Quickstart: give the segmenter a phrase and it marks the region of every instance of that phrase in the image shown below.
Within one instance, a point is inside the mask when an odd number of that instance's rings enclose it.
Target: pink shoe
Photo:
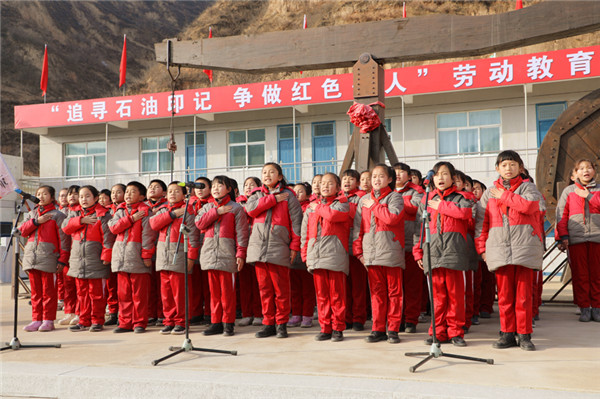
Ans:
[[[51,331],[55,329],[54,322],[55,321],[48,320],[44,320],[40,327],[39,327],[38,331],[42,332],[46,332]]]
[[[25,331],[30,332],[38,331],[39,327],[43,324],[42,323],[41,321],[33,321],[22,329]]]
[[[287,322],[287,327],[296,327],[300,326],[302,320],[301,316],[297,315],[293,315],[290,319],[288,323]]]
[[[311,328],[313,325],[313,318],[308,316],[304,316],[302,317],[301,328]]]

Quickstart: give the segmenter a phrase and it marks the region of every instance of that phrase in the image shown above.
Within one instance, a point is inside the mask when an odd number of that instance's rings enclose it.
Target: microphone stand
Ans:
[[[425,208],[422,215],[422,223],[420,236],[421,238],[421,247],[423,250],[423,264],[428,280],[428,285],[430,305],[432,332],[432,344],[429,352],[411,352],[405,353],[405,356],[427,356],[414,366],[409,367],[409,371],[413,373],[421,366],[433,358],[446,357],[481,362],[489,364],[494,364],[494,359],[486,359],[446,353],[442,352],[440,343],[437,339],[436,333],[435,312],[432,278],[432,270],[430,248],[431,238],[429,224],[430,216],[427,210],[427,206],[431,188],[427,184],[425,202]]]
[[[155,366],[161,362],[177,355],[183,352],[198,351],[226,354],[237,355],[237,351],[220,350],[216,349],[198,348],[194,347],[189,336],[189,305],[188,282],[188,275],[187,258],[188,248],[184,243],[184,250],[185,258],[184,262],[185,288],[185,338],[181,347],[170,346],[169,349],[172,353],[156,360],[153,360],[151,364]],[[185,224],[185,221],[189,204],[190,195],[189,192],[186,196],[186,200],[182,223],[180,227],[178,240],[174,257],[172,264],[175,265],[179,251],[182,236],[188,237],[190,230]]]
[[[14,265],[13,276],[14,284],[13,288],[14,304],[13,329],[13,337],[10,343],[4,343],[7,345],[0,348],[0,352],[8,349],[17,350],[21,348],[60,348],[62,344],[31,344],[25,345],[20,342],[17,335],[18,314],[19,274],[20,244],[17,237],[18,231],[17,227],[20,219],[23,213],[23,206],[25,205],[26,198],[22,197],[21,204],[17,207],[18,213],[8,243],[6,250],[3,257],[3,263],[5,262],[11,247],[13,240],[17,240],[14,251]]]

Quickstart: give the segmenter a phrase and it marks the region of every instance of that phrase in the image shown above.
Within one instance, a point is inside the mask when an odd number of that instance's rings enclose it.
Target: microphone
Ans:
[[[196,189],[203,189],[206,187],[205,183],[199,182],[181,182],[177,184],[182,187],[186,187]]]
[[[23,199],[28,200],[29,200],[37,205],[40,201],[36,196],[29,194],[17,188],[14,191],[22,196]]]
[[[430,181],[432,180],[435,173],[433,170],[430,170],[428,171],[423,183],[425,186],[429,185]]]

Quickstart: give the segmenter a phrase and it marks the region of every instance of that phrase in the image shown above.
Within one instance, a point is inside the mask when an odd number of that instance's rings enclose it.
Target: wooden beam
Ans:
[[[546,1],[518,10],[500,14],[479,16],[433,15],[346,25],[263,33],[259,34],[185,41],[172,42],[171,65],[239,72],[262,73],[322,69],[352,66],[361,53],[370,53],[379,63],[386,63],[476,56],[600,30],[600,1]],[[166,42],[154,44],[157,62],[167,63]]]

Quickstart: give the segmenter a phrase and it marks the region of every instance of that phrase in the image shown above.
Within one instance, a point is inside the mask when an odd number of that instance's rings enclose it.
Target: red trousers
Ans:
[[[261,300],[263,317],[263,325],[284,324],[288,322],[291,309],[291,300],[290,269],[284,266],[269,263],[257,262],[255,267]]]
[[[532,334],[532,282],[534,270],[518,265],[506,265],[495,270],[498,289],[498,305],[500,316],[501,332],[515,332],[519,334]]]
[[[374,266],[368,266],[368,278],[371,295],[372,316],[373,322],[372,331],[386,332],[386,319],[387,321],[387,330],[398,332],[400,327],[402,315],[402,269],[398,267]]]
[[[57,290],[55,282],[55,273],[50,273],[38,270],[28,270],[31,293],[32,315],[32,321],[39,321],[48,320],[53,321],[56,319],[57,307]]]
[[[321,269],[313,270],[314,284],[317,300],[317,305],[319,320],[321,327],[321,332],[330,334],[333,330],[340,331],[344,331],[346,326],[345,322],[346,318],[346,276],[344,272]]]
[[[211,323],[234,323],[236,315],[236,298],[234,286],[235,274],[229,272],[218,270],[208,270],[208,280],[210,289],[211,297],[210,303],[211,307]]]
[[[242,270],[238,273],[238,277],[237,281],[240,288],[240,304],[243,317],[253,317],[258,318],[262,317],[260,297],[256,275],[256,272],[254,266],[249,264],[245,264]]]
[[[539,308],[542,303],[543,281],[543,271],[539,270],[540,271],[534,271],[533,280],[532,278],[533,283],[532,288],[532,313],[534,317],[539,314]]]
[[[418,320],[422,307],[423,287],[423,283],[425,276],[422,269],[420,269],[411,252],[405,252],[405,264],[406,266],[403,273],[403,289],[404,319],[406,323],[418,324]]]
[[[105,314],[106,300],[103,293],[103,286],[101,278],[95,279],[84,279],[76,278],[77,292],[79,307],[79,324],[88,327],[93,323],[94,324],[104,325],[105,319]]]
[[[591,307],[596,308],[600,308],[600,243],[588,242],[571,245],[569,247],[569,259],[572,272],[572,282],[575,302],[577,306],[584,308]]]
[[[64,300],[64,278],[62,272],[60,273],[56,273],[56,283],[58,296],[58,300]]]
[[[472,323],[471,319],[474,314],[474,282],[475,278],[474,275],[474,271],[469,270],[464,272],[465,280],[465,321],[464,325],[466,328],[470,328]]]
[[[496,275],[492,272],[490,272],[485,262],[480,261],[481,277],[481,292],[480,301],[479,312],[483,312],[494,313],[493,306],[495,300],[496,292]]]
[[[67,275],[69,268],[68,266],[64,266],[62,270],[63,277],[64,301],[64,307],[63,309],[65,314],[71,313],[72,314],[78,314],[77,291],[76,283],[76,279]]]
[[[349,256],[349,274],[346,279],[346,323],[355,323],[365,324],[367,317],[367,297],[368,293],[367,288],[367,271],[364,265],[354,256]]]
[[[161,278],[160,273],[156,272],[155,260],[153,261],[151,266],[149,294],[148,309],[149,313],[147,318],[164,318],[163,309],[161,293]]]
[[[118,281],[119,317],[119,327],[129,329],[136,327],[141,327],[146,328],[148,320],[148,295],[150,284],[150,273],[135,273],[118,272]]]
[[[434,306],[436,333],[436,338],[442,342],[454,337],[464,337],[464,332],[463,328],[465,321],[465,279],[463,271],[439,267],[432,270],[432,278],[434,301]],[[429,335],[433,335],[433,329],[430,325]]]
[[[315,288],[315,283],[313,280],[313,275],[305,269],[291,269],[290,272],[291,296],[291,314],[301,316],[312,317],[314,313],[314,308],[316,303]]]
[[[109,277],[106,281],[105,290],[105,295],[108,307],[109,313],[114,314],[118,313],[119,308],[118,305],[118,274],[111,272]]]
[[[163,324],[166,326],[172,326],[176,325],[185,326],[185,274],[171,271],[162,270],[158,273],[160,278],[161,288],[161,301],[163,308],[164,317]],[[188,291],[191,284],[191,275],[188,275]]]

